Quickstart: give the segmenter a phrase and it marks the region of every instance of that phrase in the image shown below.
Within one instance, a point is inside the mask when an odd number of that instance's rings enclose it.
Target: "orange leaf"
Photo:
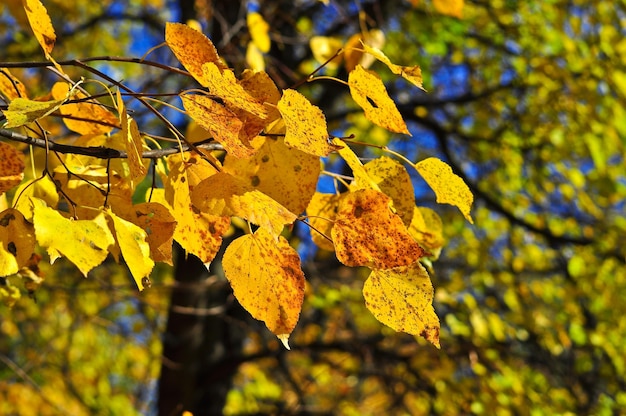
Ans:
[[[263,228],[259,228],[254,234],[242,236],[232,242],[225,251],[222,262],[225,274],[231,285],[235,296],[241,305],[255,318],[263,321],[271,332],[278,336],[288,349],[287,339],[297,324],[304,297],[305,278],[301,268],[300,259],[297,253],[282,236],[277,239]]]
[[[8,68],[4,68],[0,67],[0,93],[9,101],[19,97],[27,98],[27,93],[23,83],[16,78],[16,77],[12,75]]]
[[[358,65],[349,75],[348,80],[350,91],[353,98],[358,105],[363,108],[365,117],[373,123],[390,131],[399,133],[410,134],[404,121],[394,102],[389,96],[381,79],[376,73],[369,71]]]
[[[0,194],[4,193],[8,190],[20,184],[24,176],[24,170],[25,166],[23,153],[18,150],[13,146],[4,142],[0,142]]]
[[[463,16],[464,0],[433,0],[433,4],[435,8],[439,13],[461,19]]]
[[[391,209],[391,199],[383,193],[370,189],[364,189],[348,193],[340,200],[334,226],[331,231],[337,257],[343,264],[350,266],[367,266],[373,269],[387,269],[400,266],[405,266],[413,263],[423,256],[424,252],[409,234],[400,217],[393,213]]]
[[[415,335],[420,335],[440,349],[439,338],[440,323],[432,305],[434,290],[427,272],[419,262],[408,265],[387,270],[373,270],[363,286],[363,293],[366,306],[379,321],[395,330]]]
[[[326,156],[330,153],[332,149],[328,141],[329,136],[327,128],[325,116],[321,110],[302,95],[294,90],[288,89],[283,91],[283,95],[278,104],[278,108],[284,120],[286,127],[285,143],[288,145],[308,153],[318,156]]]
[[[469,222],[473,223],[470,212],[473,201],[473,195],[469,188],[465,183],[462,178],[454,174],[450,166],[446,163],[437,158],[431,157],[420,162],[415,165],[417,170],[435,193],[437,198],[437,203],[447,203],[457,207]]]
[[[108,134],[119,123],[117,117],[103,106],[95,101],[91,100],[74,103],[65,103],[59,109],[60,113],[65,116],[63,121],[67,128],[82,135]],[[68,96],[70,89],[70,85],[64,82],[56,82],[52,89],[52,95],[55,100],[61,100]],[[75,91],[75,98],[82,100],[88,97],[83,93],[79,91]]]
[[[213,43],[199,31],[189,26],[179,23],[173,23],[167,22],[165,30],[165,41],[180,62],[195,79],[202,84],[203,74],[202,65],[208,62],[213,62],[219,69],[226,69],[227,67],[221,60]]]

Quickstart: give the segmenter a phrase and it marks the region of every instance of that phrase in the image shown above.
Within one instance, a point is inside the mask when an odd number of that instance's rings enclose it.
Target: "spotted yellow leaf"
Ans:
[[[437,158],[431,157],[420,162],[415,165],[417,170],[435,193],[438,203],[446,203],[457,207],[469,222],[474,223],[470,213],[473,200],[473,195],[469,188],[462,178],[454,174],[450,166],[446,163]]]
[[[115,115],[108,110],[102,105],[92,100],[85,100],[88,97],[83,93],[79,91],[75,91],[74,98],[82,101],[74,103],[65,103],[59,108],[59,112],[64,116],[63,121],[67,128],[82,135],[87,135],[106,134],[110,132],[119,125],[119,121]],[[67,96],[72,87],[66,82],[58,82],[53,85],[52,91],[52,97],[56,100],[60,100]]]
[[[367,266],[373,269],[385,269],[412,264],[425,254],[416,241],[411,237],[399,216],[393,213],[391,207],[391,199],[386,195],[370,188],[347,193],[340,201],[334,225],[331,232],[338,260],[349,266]]]
[[[440,349],[439,336],[440,323],[432,305],[434,290],[427,272],[419,262],[386,270],[374,270],[364,283],[363,292],[366,306],[379,321],[397,331],[421,336]]]
[[[0,95],[2,95],[9,101],[13,100],[19,97],[27,98],[27,92],[22,82],[10,72],[8,68],[4,68],[0,67]]]
[[[224,254],[222,262],[225,274],[233,289],[234,295],[242,306],[256,319],[263,321],[271,332],[275,333],[288,349],[287,339],[295,327],[299,318],[304,296],[305,278],[300,266],[300,259],[297,253],[282,236],[277,239],[265,229],[259,228],[255,233],[239,237],[228,246]]]
[[[325,117],[322,111],[316,106],[311,104],[309,100],[297,91],[290,89],[283,90],[283,95],[278,104],[278,109],[282,116],[286,126],[285,142],[287,145],[317,156],[326,156],[331,152],[332,148],[328,142],[329,136]]]
[[[3,112],[6,119],[4,127],[7,128],[12,128],[19,127],[47,116],[55,111],[69,99],[71,95],[73,95],[74,90],[70,90],[64,98],[58,100],[42,101],[37,101],[19,97],[10,102],[8,109]]]
[[[35,235],[33,225],[26,220],[20,211],[9,208],[0,213],[0,248],[4,250],[14,257],[15,261],[9,263],[14,265],[14,267],[10,267],[5,264],[4,268],[0,267],[0,276],[5,276],[11,274],[16,273],[18,269],[27,265],[35,250]]]
[[[413,216],[409,228],[409,232],[423,248],[424,248],[436,259],[445,241],[443,234],[443,226],[442,221],[438,214],[432,209],[425,207],[415,207]]]
[[[332,143],[339,154],[350,168],[354,178],[354,183],[359,185],[355,186],[359,189],[372,189],[380,191],[377,183],[371,178],[358,157],[345,141],[337,138],[333,138]]]
[[[24,9],[26,13],[29,24],[34,33],[35,37],[43,50],[47,59],[51,59],[50,55],[56,41],[56,35],[51,20],[45,7],[40,0],[23,0]]]
[[[0,142],[0,195],[12,188],[20,184],[24,176],[24,170],[25,166],[23,153],[8,143]]]
[[[147,171],[147,167],[142,160],[141,156],[143,152],[143,140],[140,134],[138,126],[135,120],[127,114],[120,92],[118,89],[117,96],[118,111],[120,115],[121,133],[122,138],[125,144],[125,149],[128,156],[128,163],[131,181],[135,181],[144,177]]]
[[[313,241],[319,248],[334,252],[335,248],[331,236],[333,225],[337,214],[339,202],[344,195],[340,194],[325,194],[316,192],[313,196],[306,210],[307,220],[312,227],[311,234]]]

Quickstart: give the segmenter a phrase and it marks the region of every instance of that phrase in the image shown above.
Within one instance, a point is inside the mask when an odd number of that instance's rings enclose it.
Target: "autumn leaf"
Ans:
[[[305,278],[300,266],[300,259],[297,253],[282,236],[277,239],[263,228],[259,228],[255,233],[239,237],[228,246],[224,254],[222,262],[225,274],[231,285],[235,296],[241,305],[256,319],[263,321],[271,332],[278,336],[289,350],[287,339],[297,324],[304,297]]]
[[[450,204],[458,208],[469,222],[473,223],[470,212],[473,201],[473,195],[469,188],[465,183],[462,178],[454,174],[450,166],[446,163],[437,158],[431,157],[420,162],[415,165],[417,170],[435,193],[437,198],[437,202]]]
[[[385,34],[379,29],[373,29],[365,32],[356,34],[351,36],[344,47],[345,65],[346,71],[349,72],[353,71],[359,64],[364,68],[369,68],[375,60],[373,56],[363,53],[362,44],[364,43],[370,46],[378,48],[382,48],[385,43]]]
[[[249,68],[254,71],[261,71],[265,70],[265,59],[263,53],[259,49],[253,42],[249,42],[246,48],[245,60]]]
[[[431,258],[437,258],[440,251],[445,242],[443,234],[443,224],[441,219],[435,211],[426,207],[415,207],[412,219],[408,229],[409,232],[417,242],[431,254]]]
[[[13,209],[7,209],[0,213],[0,248],[14,257],[14,262],[9,259],[7,264],[7,259],[0,261],[4,266],[0,265],[0,276],[5,276],[11,274],[16,273],[18,269],[27,265],[35,250],[35,237],[33,225],[26,220],[20,211]],[[6,265],[11,264],[11,266]]]
[[[433,5],[438,12],[444,15],[455,17],[461,19],[463,16],[464,0],[433,0]]]
[[[121,253],[140,291],[144,289],[143,278],[149,276],[154,266],[154,262],[150,256],[150,248],[146,240],[146,232],[138,226],[117,216],[111,211],[107,209],[105,214],[111,219],[113,226],[114,236]]]
[[[421,70],[420,66],[413,66],[409,67],[393,64],[387,56],[379,49],[363,43],[363,46],[366,52],[373,56],[378,60],[386,65],[394,74],[399,75],[419,88],[423,90],[423,82]]]
[[[224,171],[247,181],[251,186],[267,195],[289,210],[294,213],[300,213],[304,211],[315,191],[321,168],[319,157],[301,151],[297,149],[286,146],[282,138],[275,139],[258,137],[258,141],[262,143],[252,157],[247,159],[241,159],[227,155],[224,164]]]
[[[24,9],[25,11],[30,25],[38,42],[44,51],[46,59],[52,60],[51,54],[56,40],[56,35],[51,20],[45,7],[39,0],[23,0]]]
[[[285,143],[288,145],[308,153],[319,156],[326,156],[331,152],[332,148],[328,142],[329,136],[325,117],[322,111],[316,106],[310,103],[308,99],[296,91],[291,89],[287,89],[283,91],[283,95],[278,104],[278,108],[284,120],[286,127]]]
[[[256,101],[264,104],[268,112],[267,117],[262,121],[264,122],[263,127],[268,123],[280,118],[280,114],[276,106],[281,97],[281,93],[274,82],[267,73],[263,71],[257,72],[246,69],[241,75],[239,83],[249,95],[253,97]]]
[[[261,52],[265,53],[269,52],[271,45],[271,41],[268,33],[269,27],[268,23],[266,22],[261,14],[257,12],[248,12],[246,18],[247,25],[253,42]]]
[[[72,89],[67,92],[66,96],[61,99],[48,101],[39,101],[18,97],[11,101],[7,110],[3,111],[6,120],[4,128],[14,128],[19,127],[47,116],[55,111],[69,99],[74,93],[75,89]]]
[[[167,22],[165,30],[165,41],[176,57],[195,79],[202,84],[203,76],[203,71],[202,67],[205,63],[210,62],[214,63],[219,69],[226,69],[227,67],[221,60],[213,43],[199,31],[187,25],[179,23],[173,23]]]
[[[336,150],[350,168],[354,177],[354,181],[359,189],[372,189],[380,191],[377,183],[371,178],[358,157],[345,141],[335,138],[331,141]]]
[[[9,102],[19,97],[27,98],[27,92],[25,88],[23,83],[12,74],[11,73],[8,68],[4,68],[0,67],[0,94],[4,96]]]
[[[26,219],[30,221],[32,219],[33,211],[33,207],[29,197],[37,198],[44,201],[46,205],[52,208],[56,208],[59,200],[59,194],[54,183],[47,175],[46,177],[26,181],[17,188],[14,195],[13,203],[14,207],[22,213]]]
[[[307,218],[309,223],[312,227],[311,234],[313,242],[320,248],[330,251],[334,251],[335,247],[332,241],[331,236],[332,230],[338,209],[339,202],[345,194],[325,194],[316,192],[313,196],[306,210]]]
[[[318,36],[313,36],[309,42],[309,46],[313,54],[314,59],[320,64],[324,64],[332,57],[336,55],[339,50],[343,47],[343,43],[341,39],[336,37]],[[331,69],[336,69],[340,64],[342,60],[342,56],[340,55],[326,64],[326,68]]]
[[[102,105],[92,100],[84,100],[88,97],[82,91],[74,91],[74,98],[82,101],[74,103],[65,103],[59,108],[59,112],[64,116],[63,121],[67,128],[82,135],[87,135],[106,134],[112,131],[119,123],[117,117]],[[55,100],[63,100],[68,94],[71,89],[71,85],[64,82],[56,82],[51,90],[52,96]]]
[[[239,178],[225,172],[220,172],[200,182],[194,189],[192,195],[192,202],[200,211],[220,216],[235,216],[243,218],[252,223],[265,228],[275,236],[279,236],[285,225],[291,224],[296,220],[297,216],[270,197]]]
[[[20,184],[24,176],[24,170],[25,166],[23,153],[18,150],[13,146],[4,142],[0,142],[0,195]]]
[[[31,198],[34,208],[34,214],[33,219],[36,238],[39,245],[47,250],[51,263],[61,257],[65,257],[76,266],[86,276],[89,271],[102,263],[108,254],[108,248],[116,242],[107,224],[104,213],[100,212],[94,220],[71,220],[64,217],[57,211],[46,206],[43,201]]]
[[[440,349],[439,336],[439,320],[432,305],[434,290],[427,272],[419,262],[386,270],[373,270],[363,286],[363,293],[366,306],[379,321],[397,331],[421,336]]]
[[[133,182],[145,176],[147,169],[141,157],[143,150],[143,141],[138,128],[136,121],[128,115],[119,90],[117,92],[117,103],[120,116],[121,134],[124,141],[127,154],[128,164],[130,172],[130,177]]]
[[[365,117],[373,123],[390,131],[399,133],[410,134],[405,123],[394,102],[389,96],[381,79],[376,73],[369,71],[358,65],[354,70],[349,73],[348,80],[351,95],[355,101],[364,111]]]
[[[367,266],[373,269],[388,269],[413,263],[423,256],[424,252],[410,235],[399,217],[391,211],[391,199],[381,192],[370,189],[364,189],[348,193],[340,200],[334,226],[331,232],[338,260],[348,266]]]

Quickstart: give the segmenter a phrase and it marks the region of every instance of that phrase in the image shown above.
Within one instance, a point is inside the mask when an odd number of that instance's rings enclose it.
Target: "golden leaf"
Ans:
[[[82,135],[108,134],[119,123],[117,117],[102,105],[92,100],[73,103],[65,103],[59,108],[59,112],[64,116],[63,121],[67,128]],[[63,100],[68,94],[72,87],[68,83],[62,82],[56,82],[51,90],[52,96],[55,100]],[[83,93],[79,91],[75,91],[75,97],[79,100],[83,100],[88,97]]]
[[[0,67],[0,94],[4,96],[8,101],[14,100],[16,98],[20,97],[27,98],[27,92],[22,82],[12,75],[8,68],[4,68]]]
[[[139,131],[139,129],[135,120],[128,116],[119,90],[117,92],[117,98],[118,110],[120,115],[121,135],[124,141],[126,150],[128,157],[128,164],[130,172],[130,177],[133,182],[144,177],[147,171],[147,168],[142,159],[141,156],[143,152],[143,141]]]
[[[354,70],[349,73],[348,80],[351,95],[355,101],[364,111],[365,117],[373,123],[390,131],[399,133],[410,134],[404,121],[394,102],[389,96],[385,87],[381,79],[376,73],[369,71],[358,65]]]
[[[249,12],[246,19],[248,28],[253,42],[258,48],[261,52],[265,53],[269,52],[271,45],[271,41],[268,33],[269,27],[268,23],[264,19],[260,13],[256,12]]]
[[[25,11],[30,25],[38,42],[44,51],[45,55],[48,60],[52,59],[50,55],[53,49],[56,39],[56,35],[50,18],[46,9],[40,0],[23,0],[24,9]]]
[[[378,60],[385,64],[394,74],[401,76],[419,88],[423,90],[423,82],[421,70],[420,66],[415,66],[409,67],[393,64],[385,54],[380,49],[366,45],[364,42],[363,46],[366,52],[373,56]]]
[[[309,45],[315,59],[319,64],[323,64],[328,61],[331,57],[335,56],[338,50],[342,48],[343,44],[341,39],[336,37],[314,36],[309,40]],[[341,63],[342,59],[341,54],[334,59],[326,64],[326,68],[331,69],[336,69]]]
[[[249,42],[246,48],[246,52],[245,59],[248,66],[250,68],[254,71],[261,71],[265,70],[265,59],[262,53],[257,46],[253,42]]]
[[[391,211],[391,199],[386,195],[370,188],[347,193],[340,201],[334,225],[331,232],[338,260],[348,266],[367,266],[373,269],[387,269],[400,266],[405,266],[413,263],[423,256],[424,252],[419,245],[410,235],[399,217]]]
[[[283,91],[283,95],[278,104],[278,109],[282,116],[286,126],[285,142],[287,145],[317,156],[326,156],[333,150],[328,141],[329,136],[325,117],[322,111],[316,106],[310,103],[308,99],[296,91],[291,89],[287,89]]]
[[[334,138],[332,142],[340,156],[341,156],[352,171],[355,183],[358,184],[358,189],[372,189],[380,191],[378,185],[369,175],[356,154],[352,150],[347,143],[340,139]]]
[[[144,289],[143,278],[149,276],[154,266],[154,262],[150,257],[150,249],[149,245],[146,241],[146,232],[138,226],[117,216],[111,211],[107,209],[106,213],[113,223],[114,231],[114,236],[121,253],[140,291]]]
[[[446,163],[437,158],[431,157],[420,162],[415,165],[417,170],[435,193],[438,203],[447,203],[457,207],[463,214],[468,221],[473,224],[470,212],[473,201],[473,195],[469,188],[465,183],[462,178],[454,174],[450,166]]]
[[[24,170],[25,166],[23,153],[18,150],[13,146],[4,142],[0,142],[0,195],[20,184],[24,176]]]
[[[16,98],[10,102],[8,109],[3,112],[6,118],[4,128],[12,128],[19,127],[42,118],[56,111],[69,97],[72,92],[71,92],[64,98],[59,100],[45,101],[37,101],[24,98]]]
[[[214,63],[219,69],[226,69],[227,67],[221,60],[213,43],[204,35],[199,31],[184,24],[167,22],[165,30],[165,41],[176,57],[195,79],[202,84],[203,76],[203,71],[202,67],[205,63],[210,62]]]
[[[7,209],[0,213],[0,247],[15,258],[15,267],[18,269],[8,268],[0,268],[0,276],[4,276],[15,273],[21,268],[27,265],[35,249],[35,237],[33,225],[26,220],[20,211],[13,209]]]
[[[408,230],[411,235],[415,238],[418,243],[432,254],[437,254],[445,242],[443,234],[443,224],[441,219],[435,211],[426,207],[415,207],[413,217]]]
[[[243,218],[252,223],[265,228],[275,236],[279,236],[285,225],[293,223],[296,219],[296,215],[267,195],[256,189],[250,184],[239,178],[225,172],[220,172],[200,182],[194,189],[191,197],[193,205],[203,212],[221,216],[235,216]]]
[[[20,185],[15,192],[13,202],[14,207],[22,213],[26,219],[30,221],[32,218],[33,212],[33,207],[29,197],[37,198],[43,200],[48,207],[56,208],[59,199],[59,195],[56,186],[48,176],[36,179],[29,180]]]
[[[241,305],[256,319],[263,321],[271,332],[278,336],[288,349],[286,340],[296,326],[304,299],[305,278],[301,268],[299,256],[285,238],[279,236],[278,240],[263,228],[259,228],[254,234],[242,236],[233,241],[227,248],[224,254],[222,262],[225,274],[231,285],[235,296]]]
[[[227,156],[224,163],[224,171],[247,181],[252,187],[266,194],[293,213],[300,213],[304,211],[315,191],[321,168],[319,157],[317,157],[285,145],[283,139],[259,138],[262,143],[253,156],[248,159],[240,159]]]
[[[364,53],[361,46],[363,44],[378,48],[382,48],[385,43],[385,33],[378,29],[373,29],[363,33],[356,34],[351,36],[344,47],[345,65],[346,71],[350,72],[355,69],[357,65],[361,65],[364,68],[369,68],[375,60],[372,56]]]
[[[439,13],[461,19],[463,16],[464,0],[433,0],[433,4],[435,8]]]
[[[167,175],[162,174],[165,192],[161,199],[159,192],[154,194],[152,200],[168,206],[177,223],[174,238],[187,252],[195,255],[204,263],[208,263],[214,258],[222,244],[222,235],[228,230],[231,220],[227,217],[198,212],[191,205],[191,191],[201,181],[215,174],[216,170],[208,162],[196,155],[184,155],[188,159],[184,160],[180,154],[167,156],[167,164],[169,171]]]
[[[419,262],[408,265],[387,270],[373,270],[363,286],[363,293],[366,306],[379,321],[397,331],[421,336],[440,349],[439,334],[440,323],[432,305],[434,290],[427,272]]]
[[[110,230],[106,225],[104,213],[100,212],[94,220],[71,220],[64,217],[57,211],[46,206],[44,202],[35,198],[31,198],[34,208],[33,222],[37,241],[40,246],[46,248],[52,263],[60,257],[64,256],[71,262],[86,276],[89,271],[102,263],[108,254],[109,246],[115,244],[115,240]]]
[[[308,221],[312,225],[311,235],[313,241],[319,248],[330,251],[334,251],[335,247],[331,239],[332,230],[338,209],[339,202],[345,195],[337,194],[325,194],[316,192],[313,196],[306,210]]]
[[[280,114],[276,106],[281,97],[281,93],[276,86],[274,82],[265,71],[256,72],[249,70],[245,70],[242,74],[239,84],[258,102],[265,104],[267,103],[266,108],[268,110],[268,114],[264,122],[263,127],[268,123],[280,118]]]

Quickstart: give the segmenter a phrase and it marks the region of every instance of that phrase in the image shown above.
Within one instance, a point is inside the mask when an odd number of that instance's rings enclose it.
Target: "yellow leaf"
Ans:
[[[20,97],[27,98],[27,93],[23,83],[16,78],[16,77],[12,75],[8,68],[4,68],[0,67],[0,94],[4,96],[8,101],[12,101],[16,98]]]
[[[0,277],[8,276],[17,273],[19,270],[15,256],[8,251],[4,246],[4,244],[0,244]],[[0,284],[0,300],[6,295],[1,291],[6,289]]]
[[[183,106],[189,115],[198,125],[207,130],[212,134],[214,139],[223,145],[226,151],[236,157],[243,158],[251,156],[255,150],[249,143],[242,141],[239,134],[242,128],[243,124],[235,114],[225,107],[207,96],[194,94],[186,94],[181,97],[183,102]]]
[[[340,139],[334,138],[332,142],[340,156],[341,156],[352,171],[355,183],[358,184],[358,189],[372,189],[380,191],[380,189],[374,180],[369,175],[356,154],[352,150],[347,143]]]
[[[308,221],[313,228],[311,231],[312,240],[319,248],[330,251],[334,251],[335,247],[332,241],[331,236],[333,225],[337,214],[339,202],[344,195],[336,194],[324,194],[315,192],[306,210]]]
[[[35,249],[35,240],[34,229],[31,223],[27,222],[23,215],[15,209],[8,209],[0,213],[0,248],[12,255],[15,259],[15,266],[19,269],[27,265]],[[4,276],[17,272],[17,270],[11,271],[5,267],[0,267],[0,276]]]
[[[82,135],[89,135],[106,134],[110,132],[118,125],[118,121],[117,117],[102,105],[92,100],[73,103],[65,103],[59,108],[59,112],[64,116],[63,121],[67,128]],[[52,89],[52,97],[56,100],[61,100],[68,96],[71,86],[64,82],[56,82]],[[75,91],[75,97],[79,100],[84,100],[87,96],[83,93],[79,91]]]
[[[461,19],[463,16],[464,0],[433,0],[433,4],[435,8],[439,13]]]
[[[363,293],[366,306],[379,321],[397,331],[421,336],[439,348],[439,320],[432,305],[434,290],[428,274],[418,261],[409,265],[386,270],[373,270],[363,286]]]
[[[240,109],[257,117],[262,119],[266,119],[268,115],[268,111],[266,107],[246,91],[236,78],[232,70],[227,69],[221,70],[218,66],[211,62],[202,65],[203,73],[203,85],[209,88],[210,92],[223,100],[227,107],[231,108]]]
[[[46,58],[51,59],[50,53],[52,52],[56,39],[56,35],[50,18],[46,9],[39,0],[23,0],[24,7],[30,25],[38,42],[44,51]]]
[[[443,236],[443,226],[442,221],[438,214],[432,209],[424,207],[415,207],[413,217],[409,227],[409,232],[421,246],[428,250],[436,258],[439,250],[443,247],[445,240]]]
[[[271,332],[278,336],[284,343],[297,324],[304,297],[305,278],[301,268],[299,256],[284,237],[279,237],[277,241],[266,229],[260,228],[253,234],[242,236],[232,242],[227,248],[223,257],[223,264],[224,272],[232,287],[235,296],[241,305],[256,319],[263,321]]]
[[[251,186],[267,195],[292,212],[297,213],[303,212],[315,191],[321,167],[319,157],[317,157],[285,145],[283,139],[259,138],[262,143],[253,156],[248,159],[240,159],[227,156],[224,163],[224,171],[247,181]]]
[[[468,221],[473,224],[470,212],[473,201],[473,195],[469,188],[465,183],[462,178],[453,173],[451,167],[446,163],[437,158],[431,157],[420,162],[415,165],[417,170],[435,193],[438,203],[447,203],[452,205],[458,207]]]
[[[267,195],[256,189],[250,184],[241,179],[224,172],[220,172],[200,182],[194,189],[192,195],[192,203],[199,211],[221,216],[235,216],[243,218],[252,223],[265,228],[276,236],[280,235],[285,225],[292,224],[298,217]]]
[[[119,89],[117,92],[117,98],[118,110],[120,115],[121,135],[124,141],[126,150],[128,157],[128,164],[130,172],[130,177],[133,182],[145,176],[147,169],[141,157],[143,150],[143,141],[140,134],[139,129],[135,120],[128,116]]]
[[[310,103],[308,99],[296,91],[291,89],[283,90],[283,95],[278,104],[278,109],[282,116],[286,126],[285,142],[287,145],[317,156],[326,156],[331,152],[332,148],[329,144],[328,140],[329,136],[325,117],[322,111],[316,106]]]
[[[185,155],[187,160],[183,160],[180,154],[167,156],[168,175],[163,175],[165,191],[163,199],[153,196],[152,200],[168,206],[177,223],[174,235],[174,239],[188,252],[196,256],[204,263],[208,263],[214,258],[222,244],[222,235],[229,229],[230,221],[228,217],[212,215],[198,212],[191,205],[191,191],[201,181],[215,174],[216,170],[208,162],[196,155]]]
[[[391,211],[391,199],[383,193],[370,189],[365,189],[347,193],[340,201],[334,225],[331,232],[338,260],[348,266],[367,266],[373,269],[385,269],[412,264],[424,255],[424,251],[412,238],[399,217]]]
[[[147,234],[143,229],[136,225],[119,217],[107,209],[106,213],[113,223],[114,227],[114,235],[123,257],[140,291],[144,289],[143,278],[148,276],[154,267],[154,262],[150,257],[150,249],[149,245],[146,241]]]
[[[411,179],[404,166],[395,160],[385,156],[383,156],[366,163],[364,167],[369,179],[378,185],[378,189],[392,199],[394,208],[406,226],[410,224],[412,219],[415,202],[414,190]],[[357,189],[361,189],[360,185],[357,181]],[[362,188],[367,188],[370,186],[366,186]]]
[[[13,146],[4,142],[0,142],[0,195],[20,184],[24,176],[23,172],[25,167],[23,153],[18,150]]]
[[[328,61],[331,57],[335,56],[338,50],[342,48],[343,44],[341,39],[336,37],[314,36],[309,40],[309,45],[315,59],[319,64],[323,64]],[[334,59],[326,64],[326,68],[331,69],[335,69],[341,64],[341,54]]]
[[[167,22],[165,30],[165,41],[176,57],[195,79],[202,84],[203,74],[202,66],[208,62],[213,62],[219,69],[226,69],[227,67],[221,60],[213,43],[199,31],[189,26],[179,23],[173,23]]]
[[[262,53],[259,49],[253,42],[249,42],[246,49],[246,57],[245,57],[247,65],[254,71],[263,71],[265,68],[265,61],[264,57]]]
[[[365,117],[373,123],[390,131],[399,133],[410,134],[404,121],[394,102],[389,96],[381,79],[376,73],[369,71],[359,65],[349,74],[348,81],[351,95],[355,101],[364,111]]]
[[[57,258],[64,256],[71,262],[86,276],[89,271],[102,263],[108,254],[108,248],[116,242],[107,225],[102,212],[93,220],[71,220],[64,217],[57,211],[48,207],[41,200],[30,198],[34,206],[33,222],[37,241],[40,246],[46,248],[52,264]]]
[[[265,124],[280,118],[280,114],[276,106],[281,97],[281,94],[274,82],[265,71],[256,72],[249,70],[245,70],[242,74],[239,84],[243,87],[245,91],[253,97],[258,102],[265,104],[267,103],[266,108],[268,111],[268,115],[265,120]]]
[[[18,187],[14,195],[13,203],[14,207],[22,213],[26,219],[31,220],[33,214],[32,212],[33,208],[29,196],[43,200],[48,207],[56,208],[59,199],[59,195],[56,186],[48,176],[42,178],[26,181]]]
[[[7,128],[12,128],[19,127],[44,117],[54,112],[69,98],[73,91],[72,91],[64,98],[59,100],[45,101],[37,101],[24,98],[16,98],[10,102],[8,109],[4,113],[6,120],[4,127]]]
[[[401,76],[419,88],[423,90],[423,82],[421,70],[420,66],[405,67],[407,66],[400,66],[392,63],[386,55],[379,49],[368,45],[364,43],[363,46],[366,52],[370,54],[383,63],[395,74]]]
[[[269,52],[271,45],[271,41],[268,33],[269,27],[268,23],[264,19],[260,13],[256,12],[251,12],[247,14],[247,25],[253,42],[258,48],[261,52],[265,53]]]
[[[362,47],[363,43],[376,48],[382,48],[385,43],[385,39],[384,32],[378,29],[374,29],[360,34],[356,34],[350,37],[344,49],[345,63],[346,71],[350,72],[355,69],[358,64],[367,69],[375,60],[373,57],[363,52]]]

